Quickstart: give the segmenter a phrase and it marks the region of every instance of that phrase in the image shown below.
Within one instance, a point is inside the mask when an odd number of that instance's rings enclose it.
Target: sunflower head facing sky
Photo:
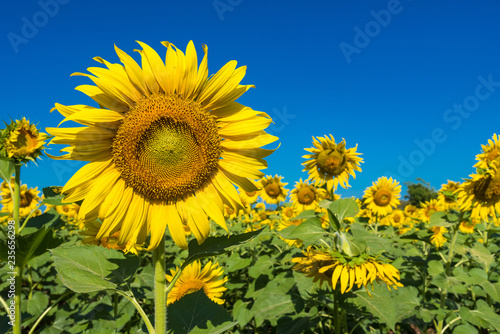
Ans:
[[[284,202],[288,194],[288,190],[284,187],[289,184],[282,182],[283,177],[277,175],[273,176],[267,175],[260,180],[261,196],[264,201],[269,204],[277,204],[281,202]]]
[[[33,161],[41,155],[42,155],[47,134],[39,132],[35,124],[31,123],[23,117],[23,119],[12,121],[4,130],[0,132],[0,155],[12,159],[18,163],[25,163],[29,161]]]
[[[301,178],[296,184],[294,189],[291,192],[290,198],[293,204],[293,207],[299,211],[310,210],[315,210],[319,208],[319,202],[327,197],[327,192],[323,188],[319,188],[304,181]]]
[[[315,181],[319,187],[326,183],[328,191],[335,190],[339,183],[344,189],[349,187],[348,181],[350,176],[355,177],[355,171],[361,171],[360,164],[363,160],[356,151],[357,145],[352,148],[346,149],[346,145],[345,140],[337,144],[333,136],[329,136],[313,138],[313,143],[314,147],[304,149],[311,153],[303,156],[307,161],[303,162],[304,167],[304,171],[308,171],[309,175],[309,179]]]
[[[56,103],[55,107],[65,118],[61,123],[73,121],[83,126],[63,128],[59,127],[46,129],[53,137],[51,144],[70,145],[60,151],[65,154],[52,158],[88,161],[66,184],[63,189],[67,202],[83,201],[78,215],[87,221],[99,218],[103,223],[95,238],[106,238],[120,230],[118,244],[141,243],[150,235],[149,251],[157,247],[167,226],[174,241],[183,248],[188,248],[183,226],[187,225],[200,243],[207,237],[210,229],[208,217],[227,230],[223,214],[224,203],[237,210],[243,206],[234,184],[251,193],[259,189],[249,180],[261,178],[268,163],[263,159],[274,151],[260,148],[278,139],[264,131],[272,120],[266,113],[254,110],[235,101],[253,85],[239,85],[246,73],[246,66],[236,67],[237,61],[230,61],[212,76],[208,77],[207,46],[203,46],[204,55],[199,66],[196,50],[192,41],[188,45],[185,53],[169,42],[161,42],[166,48],[166,56],[164,60],[149,46],[139,41],[142,67],[128,54],[116,47],[116,52],[122,64],[111,63],[99,57],[93,58],[104,67],[88,67],[90,74],[74,73],[89,78],[95,85],[82,85],[75,88],[93,99],[100,107],[79,104],[68,106]]]

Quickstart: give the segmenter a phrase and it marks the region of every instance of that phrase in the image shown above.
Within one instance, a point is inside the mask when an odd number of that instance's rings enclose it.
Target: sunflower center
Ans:
[[[113,156],[115,164],[126,184],[146,198],[168,201],[175,201],[204,187],[216,171],[221,153],[220,140],[214,118],[196,102],[184,100],[176,95],[152,95],[139,101],[134,109],[130,110],[118,131],[113,143]]]
[[[347,166],[347,160],[345,154],[336,150],[324,150],[318,154],[317,160],[317,164],[319,173],[328,176],[337,176],[341,174],[345,170]]]
[[[290,218],[291,216],[292,218],[294,211],[293,213],[293,209],[289,208],[286,208],[284,211],[285,216]]]
[[[15,146],[18,150],[22,148],[28,150],[35,148],[37,145],[37,137],[30,132],[23,128],[19,130],[19,133],[17,137],[17,141],[13,142],[13,146]]]
[[[377,190],[373,197],[374,197],[374,202],[379,206],[388,206],[391,201],[392,195],[390,190],[386,189],[380,189],[378,190]]]
[[[393,218],[393,219],[395,223],[399,223],[401,220],[401,216],[399,215],[395,215]]]
[[[308,205],[314,202],[316,197],[315,194],[315,192],[309,187],[303,187],[298,191],[297,196],[299,203],[306,205]]]
[[[34,198],[34,195],[29,191],[27,191],[21,196],[20,205],[21,208],[25,208],[30,206]]]
[[[500,174],[498,173],[493,177],[489,175],[486,177],[476,182],[473,189],[475,197],[481,202],[485,204],[490,205],[497,203],[500,199]]]
[[[185,281],[180,284],[178,291],[178,299],[180,299],[184,296],[191,293],[198,291],[202,288],[205,292],[205,284],[200,280],[188,280],[190,281]]]
[[[281,193],[281,188],[278,184],[274,183],[269,183],[264,188],[267,194],[268,195],[273,198],[274,198],[278,197]]]

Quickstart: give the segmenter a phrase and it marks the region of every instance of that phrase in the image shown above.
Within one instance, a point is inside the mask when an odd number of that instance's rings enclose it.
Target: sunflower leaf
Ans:
[[[15,167],[13,161],[4,157],[0,157],[0,176],[5,182],[9,183],[15,171]]]
[[[342,222],[346,218],[350,217],[354,217],[358,214],[359,210],[359,206],[353,198],[345,198],[343,199],[339,199],[332,202],[329,206],[329,208],[334,215],[335,215],[339,222]]]
[[[65,196],[55,191],[54,190],[59,187],[45,187],[47,188],[43,188],[43,194],[45,198],[44,197],[43,202],[45,204],[56,205],[60,205],[69,204],[67,203],[62,203],[62,200]]]
[[[175,334],[179,333],[202,334],[214,333],[213,334],[226,332],[237,324],[237,322],[232,321],[231,317],[223,307],[210,300],[202,290],[186,295],[179,300],[168,306],[168,310],[167,314],[168,318],[169,333]]]
[[[201,245],[195,240],[190,241],[188,245],[189,254],[182,267],[183,269],[192,262],[207,257],[219,255],[228,252],[233,248],[251,240],[262,232],[264,228],[258,230],[241,234],[231,235],[228,237],[224,236],[214,237],[208,237]]]
[[[477,310],[471,310],[465,307],[461,307],[459,313],[462,318],[466,321],[476,326],[486,328],[493,328],[497,331],[500,331],[500,315],[496,314],[494,310],[483,300],[477,300]]]
[[[119,251],[98,246],[87,246],[77,246],[58,248],[51,250],[58,276],[67,287],[76,292],[85,293],[95,292],[105,290],[129,290],[129,285],[139,265],[139,258],[130,254],[126,255]]]
[[[429,228],[437,226],[445,227],[449,227],[453,225],[453,223],[449,222],[444,218],[448,215],[446,215],[446,212],[436,212],[431,215],[430,220],[428,227]]]

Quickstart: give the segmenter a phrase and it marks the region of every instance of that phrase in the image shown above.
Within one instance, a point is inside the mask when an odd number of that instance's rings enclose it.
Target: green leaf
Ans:
[[[458,325],[454,328],[452,333],[455,334],[467,334],[478,333],[478,329],[467,323],[466,323]]]
[[[43,188],[44,199],[43,202],[44,204],[55,205],[60,205],[69,204],[67,203],[63,203],[62,201],[64,197],[65,196],[59,193],[61,192],[53,191],[56,189],[61,187],[50,186],[52,187],[49,187]]]
[[[15,240],[16,242],[16,265],[24,266],[32,259],[45,253],[50,248],[58,247],[64,240],[54,236],[53,230],[45,226],[32,233],[28,234],[18,235]],[[2,239],[0,242],[0,259],[7,261],[7,253],[9,249],[8,244],[6,239]]]
[[[443,261],[442,261],[433,260],[428,263],[428,272],[431,276],[435,276],[444,272],[445,270],[443,263]]]
[[[49,296],[46,294],[40,291],[35,291],[32,296],[31,299],[27,299],[26,304],[26,311],[32,315],[37,316],[41,314],[47,307],[49,303]]]
[[[307,210],[300,212],[296,217],[291,220],[304,219],[308,219],[312,218],[317,217],[315,211],[316,210]]]
[[[366,248],[368,248],[371,253],[376,253],[388,251],[392,248],[392,241],[390,239],[381,237],[376,234],[370,232],[365,229],[362,224],[351,224],[350,227],[349,232],[354,237],[350,238],[357,244],[359,249],[364,249],[366,244]]]
[[[478,242],[477,242],[472,249],[469,249],[470,255],[484,266],[484,269],[489,269],[491,265],[495,262],[495,258],[494,257],[491,253],[485,246]]]
[[[330,205],[329,208],[336,217],[340,223],[346,218],[349,217],[355,217],[359,211],[359,207],[354,198],[344,198],[333,201]]]
[[[370,292],[372,296],[371,298],[365,290],[359,290],[355,292],[356,297],[354,301],[358,306],[365,307],[370,313],[376,317],[383,323],[387,325],[390,329],[394,330],[397,319],[396,304],[392,301],[390,293],[385,287],[376,286],[375,291]]]
[[[436,212],[432,214],[430,218],[430,222],[428,226],[428,228],[434,227],[436,226],[449,227],[453,225],[454,224],[449,222],[445,219],[446,213],[447,212]]]
[[[14,175],[15,171],[15,167],[13,162],[9,159],[2,157],[0,157],[0,176],[2,180],[8,183],[10,183],[11,177]]]
[[[494,310],[483,300],[477,300],[477,310],[471,310],[465,307],[460,308],[459,312],[461,317],[468,322],[469,322],[476,326],[486,328],[493,328],[497,331],[500,331],[500,315],[496,314]]]
[[[93,292],[110,289],[127,291],[131,280],[139,265],[139,257],[128,254],[126,255],[119,251],[98,246],[87,246],[78,246],[59,248],[51,250],[58,276],[67,287],[76,292],[85,293]]]
[[[233,248],[251,240],[262,232],[264,228],[259,230],[236,235],[213,237],[208,237],[200,246],[196,240],[190,241],[188,245],[189,254],[182,267],[183,268],[192,262],[207,257],[219,255],[228,252]]]
[[[43,226],[50,227],[58,228],[60,226],[64,223],[59,213],[52,208],[50,210],[38,216],[30,218],[22,232],[22,235],[30,233],[42,228]]]
[[[305,244],[310,243],[315,243],[327,233],[327,231],[321,227],[321,221],[317,218],[313,218],[307,220],[303,222],[294,229],[289,235],[287,239],[301,239]]]
[[[199,291],[186,295],[179,300],[170,305],[167,312],[169,333],[178,334],[176,333],[205,334],[209,334],[224,333],[236,325],[238,322],[233,322],[230,316],[224,308],[209,299],[201,289]]]
[[[262,275],[267,275],[271,277],[273,269],[275,262],[274,258],[272,258],[268,255],[263,255],[258,258],[258,259],[256,263],[252,266],[248,268],[248,273],[251,277],[256,278],[257,278]]]
[[[420,299],[418,289],[412,286],[405,287],[399,288],[395,291],[391,292],[391,295],[394,305],[397,305],[396,310],[396,323],[400,322],[410,317],[417,312],[422,303]]]

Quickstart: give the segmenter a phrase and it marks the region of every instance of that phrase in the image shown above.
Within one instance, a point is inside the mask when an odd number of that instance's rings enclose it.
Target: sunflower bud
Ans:
[[[30,123],[24,116],[22,120],[11,121],[1,133],[0,136],[0,156],[1,156],[11,159],[16,163],[26,163],[29,161],[35,161],[36,158],[43,154],[44,145],[48,135],[39,131],[34,124]]]

